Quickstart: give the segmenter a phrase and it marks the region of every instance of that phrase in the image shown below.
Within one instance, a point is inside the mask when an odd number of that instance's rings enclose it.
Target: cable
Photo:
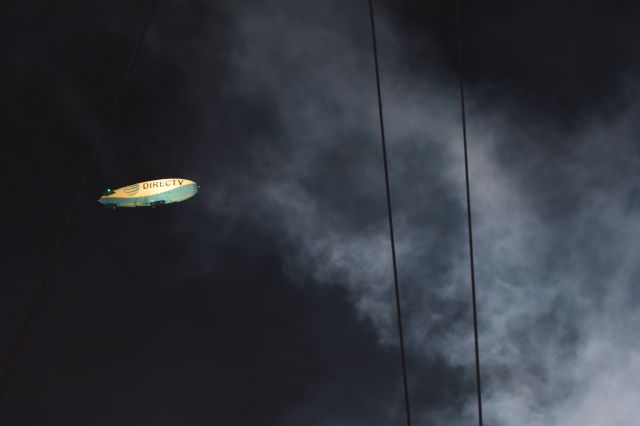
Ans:
[[[481,386],[478,334],[477,311],[475,274],[473,243],[472,220],[468,159],[466,121],[464,90],[462,40],[462,24],[460,4],[460,0],[456,0],[457,22],[457,36],[458,46],[460,99],[463,137],[465,178],[466,196],[468,233],[472,298],[474,339],[476,380],[478,415],[479,425],[483,426]]]
[[[392,209],[387,157],[381,93],[375,25],[374,13],[372,0],[368,0],[372,33],[373,47],[379,117],[384,170],[388,219],[390,240],[392,259],[396,308],[400,347],[405,409],[407,426],[411,426],[411,421],[409,393],[407,381],[406,362],[400,298],[397,269]]]
[[[99,148],[106,136],[106,130],[104,130],[96,141],[93,151],[73,200],[68,214],[60,231],[53,250],[46,265],[42,276],[33,291],[32,304],[28,306],[26,315],[15,336],[14,342],[10,349],[8,354],[0,366],[0,401],[4,395],[13,375],[14,362],[20,347],[31,328],[35,316],[40,309],[49,276],[54,266],[64,239],[69,228],[82,195],[92,173],[98,156]],[[116,94],[107,127],[111,127],[115,119],[122,96],[130,76],[141,44],[145,36],[152,19],[158,0],[153,0],[150,11],[138,37],[128,63],[127,68]]]

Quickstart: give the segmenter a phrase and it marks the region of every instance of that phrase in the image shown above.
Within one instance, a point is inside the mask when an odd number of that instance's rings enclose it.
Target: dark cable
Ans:
[[[64,239],[69,228],[82,195],[92,173],[97,159],[99,148],[106,136],[106,130],[104,129],[96,141],[93,151],[73,200],[68,214],[59,233],[56,243],[46,265],[42,276],[33,291],[32,304],[27,307],[25,317],[16,334],[15,339],[6,357],[0,366],[0,401],[4,395],[12,378],[15,359],[21,345],[28,334],[33,323],[34,317],[40,309],[48,279],[56,261]],[[127,68],[117,92],[107,126],[108,129],[114,122],[122,96],[127,84],[141,44],[145,36],[152,19],[158,0],[153,0],[150,11],[138,37],[128,63]]]
[[[382,102],[378,60],[377,45],[374,14],[372,0],[368,0],[372,33],[375,71],[377,94],[381,140],[383,159],[386,194],[387,208],[390,240],[392,259],[395,296],[397,319],[401,357],[401,361],[403,384],[406,419],[407,426],[411,426],[410,401],[407,380],[404,340],[400,299],[398,280],[396,255],[394,233],[391,198],[388,169],[385,134],[384,127]]]
[[[462,124],[464,153],[465,180],[466,192],[467,217],[471,283],[472,297],[474,338],[476,381],[478,414],[479,425],[483,426],[480,366],[478,336],[477,307],[473,242],[471,204],[469,174],[468,156],[466,123],[463,70],[462,37],[462,24],[460,4],[459,0],[456,0],[457,22],[458,56],[459,62],[458,67]]]

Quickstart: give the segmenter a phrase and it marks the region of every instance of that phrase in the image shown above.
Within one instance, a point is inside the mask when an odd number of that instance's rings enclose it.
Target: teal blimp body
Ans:
[[[193,181],[181,178],[168,178],[142,182],[120,188],[114,189],[108,188],[99,199],[98,202],[107,207],[117,208],[122,207],[154,207],[174,203],[181,202],[192,197],[198,192],[199,186]]]

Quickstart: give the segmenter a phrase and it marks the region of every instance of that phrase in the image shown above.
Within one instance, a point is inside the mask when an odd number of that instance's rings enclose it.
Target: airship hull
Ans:
[[[198,191],[198,185],[194,182],[186,179],[170,178],[143,182],[113,190],[108,194],[101,197],[98,202],[107,207],[152,207],[184,201],[194,196]]]

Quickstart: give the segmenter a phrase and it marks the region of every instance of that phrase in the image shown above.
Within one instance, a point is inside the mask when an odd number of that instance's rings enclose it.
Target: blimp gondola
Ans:
[[[104,206],[115,209],[122,207],[156,207],[184,201],[192,197],[198,192],[199,186],[193,181],[181,178],[167,178],[142,182],[127,186],[115,189],[107,188],[97,201]]]

